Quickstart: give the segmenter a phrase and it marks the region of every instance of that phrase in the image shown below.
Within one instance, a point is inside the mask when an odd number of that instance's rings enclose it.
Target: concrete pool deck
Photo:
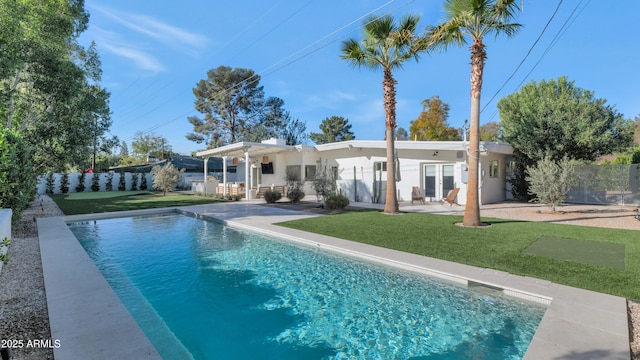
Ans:
[[[630,359],[629,336],[626,299],[552,283],[548,281],[509,274],[504,272],[465,265],[281,227],[272,224],[278,222],[320,215],[239,202],[174,208],[45,218],[38,219],[38,228],[52,339],[60,340],[60,347],[54,349],[55,359],[101,359],[121,358],[156,359],[161,358],[68,228],[67,222],[96,220],[103,218],[126,217],[179,211],[224,221],[232,226],[276,236],[318,247],[425,273],[464,285],[482,284],[510,295],[548,304],[548,308],[528,349],[524,359]]]

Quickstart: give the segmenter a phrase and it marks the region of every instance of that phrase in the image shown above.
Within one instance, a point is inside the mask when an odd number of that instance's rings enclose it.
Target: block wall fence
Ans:
[[[68,173],[69,181],[69,192],[76,192],[76,187],[79,183],[80,173]],[[46,194],[46,183],[47,175],[42,175],[38,177],[37,190],[37,194]],[[61,194],[60,187],[63,174],[58,173],[54,173],[54,194]],[[85,173],[85,192],[92,192],[91,185],[92,187],[93,173]],[[106,191],[106,186],[108,173],[98,173],[100,187],[100,191]],[[139,189],[141,176],[146,176],[147,184],[147,188],[151,191],[153,176],[149,173],[140,173],[138,181],[137,188]],[[125,172],[124,174],[125,178],[126,190],[131,190],[132,180],[134,173]],[[112,188],[116,192],[118,189],[121,173],[113,173]]]

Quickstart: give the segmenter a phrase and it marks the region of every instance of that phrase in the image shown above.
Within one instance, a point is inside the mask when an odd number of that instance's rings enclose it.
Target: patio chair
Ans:
[[[450,191],[447,197],[442,199],[440,204],[449,203],[451,207],[453,204],[460,205],[456,202],[456,198],[460,188],[455,188],[451,190]]]
[[[419,187],[412,187],[412,191],[411,196],[412,198],[411,203],[413,206],[414,201],[419,201],[423,204],[425,204],[424,197]]]

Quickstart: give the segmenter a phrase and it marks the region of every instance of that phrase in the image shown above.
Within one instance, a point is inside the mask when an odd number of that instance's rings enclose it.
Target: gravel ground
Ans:
[[[0,276],[0,339],[9,340],[23,340],[25,348],[12,350],[12,359],[18,360],[22,359],[31,360],[53,359],[53,350],[47,347],[36,347],[26,348],[26,343],[30,340],[51,340],[40,254],[35,218],[39,217],[64,215],[48,196],[39,196],[24,213],[19,223],[12,228],[12,244],[8,251],[9,263],[3,267]],[[556,213],[552,213],[543,205],[512,202],[505,202],[497,204],[484,205],[480,208],[482,216],[521,220],[540,221],[601,227],[607,227],[640,230],[640,221],[635,220],[635,207],[615,206],[565,205],[558,207]],[[628,301],[630,337],[632,341],[630,345],[633,360],[640,360],[640,302]]]
[[[53,351],[47,342],[51,340],[39,245],[35,220],[36,217],[64,215],[49,197],[39,197],[23,214],[18,224],[12,226],[12,234],[11,245],[8,250],[9,262],[3,266],[0,276],[0,340],[13,340],[17,348],[10,349],[12,359],[38,360],[53,359]],[[33,345],[33,340],[45,340],[44,344]]]

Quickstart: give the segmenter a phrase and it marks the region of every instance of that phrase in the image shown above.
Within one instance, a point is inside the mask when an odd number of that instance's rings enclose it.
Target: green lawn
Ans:
[[[168,207],[196,205],[213,203],[222,201],[210,198],[185,194],[175,194],[171,193],[164,196],[147,191],[115,191],[111,192],[92,192],[50,195],[52,198],[66,215],[108,212]]]
[[[485,268],[490,268],[552,281],[558,283],[638,300],[640,296],[640,231],[611,229],[546,223],[484,218],[491,226],[484,228],[466,228],[454,225],[463,219],[459,216],[410,213],[399,215],[387,215],[374,211],[351,212],[280,223],[278,225],[422,255]],[[601,266],[573,261],[560,260],[545,256],[527,254],[523,251],[541,237],[549,237],[624,245],[624,267]],[[574,246],[582,246],[581,241],[576,241]]]

